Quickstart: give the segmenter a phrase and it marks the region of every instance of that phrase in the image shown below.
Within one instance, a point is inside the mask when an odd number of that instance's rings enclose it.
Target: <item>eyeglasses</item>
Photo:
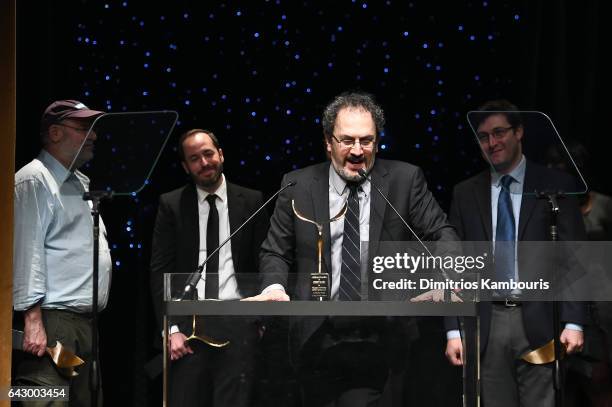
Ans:
[[[495,128],[490,132],[478,132],[477,137],[480,143],[484,144],[489,142],[489,138],[492,137],[496,140],[500,140],[512,129],[514,129],[514,126],[507,127],[499,127]]]
[[[373,137],[357,138],[344,137],[340,140],[333,135],[331,137],[343,147],[349,149],[354,147],[358,142],[362,149],[368,149],[373,147],[375,140]]]
[[[76,127],[72,126],[62,123],[55,123],[56,125],[68,128],[81,132],[87,132],[89,129],[89,127],[85,128]]]

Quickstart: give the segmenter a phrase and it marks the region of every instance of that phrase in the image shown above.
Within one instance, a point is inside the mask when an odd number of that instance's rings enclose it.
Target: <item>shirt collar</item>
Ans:
[[[80,171],[76,170],[72,172],[67,169],[52,155],[47,151],[43,149],[39,154],[38,158],[45,166],[51,173],[57,182],[61,185],[67,181],[73,173],[86,187],[89,185],[89,178],[82,173]]]
[[[519,163],[509,174],[515,181],[513,184],[522,185],[524,182],[525,173],[526,165],[526,160],[523,154]],[[491,172],[491,184],[496,187],[501,187],[501,178],[507,174],[502,174],[492,169]]]
[[[329,184],[334,190],[338,195],[342,196],[346,189],[347,185],[347,181],[342,178],[336,171],[330,162],[329,173]],[[367,197],[370,192],[371,187],[370,182],[367,180],[359,184],[359,190],[364,192]]]
[[[214,193],[222,202],[226,202],[227,198],[227,184],[225,179],[224,174],[221,174],[222,182],[218,189]],[[206,199],[210,193],[204,190],[200,187],[196,185],[197,194],[199,203],[203,203]]]

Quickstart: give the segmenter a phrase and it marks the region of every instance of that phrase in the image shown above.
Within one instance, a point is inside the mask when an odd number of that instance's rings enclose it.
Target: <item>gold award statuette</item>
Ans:
[[[347,208],[346,202],[343,207],[337,215],[327,221],[320,223],[307,218],[296,209],[295,202],[296,201],[292,200],[292,208],[295,215],[301,220],[315,225],[317,232],[317,272],[311,273],[311,297],[313,300],[320,301],[328,300],[330,297],[330,280],[329,273],[322,272],[323,235],[323,226],[329,223],[331,223],[341,218],[345,215]]]

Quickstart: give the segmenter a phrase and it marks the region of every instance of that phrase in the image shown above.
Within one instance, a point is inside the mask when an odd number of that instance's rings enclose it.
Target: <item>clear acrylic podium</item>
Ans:
[[[225,318],[244,317],[267,319],[275,317],[297,318],[316,317],[413,317],[443,316],[476,317],[476,304],[472,302],[439,303],[423,302],[418,303],[407,301],[363,301],[359,302],[321,301],[260,302],[252,301],[241,301],[235,296],[236,290],[228,289],[223,287],[240,287],[239,292],[242,297],[254,296],[261,292],[260,276],[255,273],[247,273],[234,276],[230,281],[220,280],[220,296],[227,300],[179,300],[190,274],[165,274],[164,279],[163,315],[164,337],[164,405],[167,406],[168,380],[170,359],[168,352],[167,334],[172,325],[181,325],[181,331],[191,340],[198,340],[212,347],[222,347],[227,345],[226,338],[214,337],[206,328],[206,317],[221,317]],[[463,406],[477,406],[476,377],[478,358],[468,358],[463,375]],[[477,349],[476,337],[465,339],[467,349]],[[200,295],[204,292],[202,280],[197,287]],[[440,354],[445,351],[441,347]]]

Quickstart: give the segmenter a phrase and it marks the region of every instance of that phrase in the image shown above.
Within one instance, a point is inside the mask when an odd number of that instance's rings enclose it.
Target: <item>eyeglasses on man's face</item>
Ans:
[[[498,127],[494,128],[491,132],[486,132],[482,131],[477,133],[477,138],[481,144],[487,144],[491,137],[496,140],[499,140],[506,136],[507,133],[514,128],[512,125],[508,127]]]
[[[332,135],[332,138],[344,148],[349,149],[354,147],[357,143],[364,149],[369,149],[373,147],[375,143],[375,137],[370,137],[358,138],[344,137],[344,136],[339,139],[336,136]]]
[[[60,122],[61,123],[55,123],[56,125],[72,129],[76,131],[83,132],[87,132],[89,129],[89,127],[77,127],[68,125]]]

